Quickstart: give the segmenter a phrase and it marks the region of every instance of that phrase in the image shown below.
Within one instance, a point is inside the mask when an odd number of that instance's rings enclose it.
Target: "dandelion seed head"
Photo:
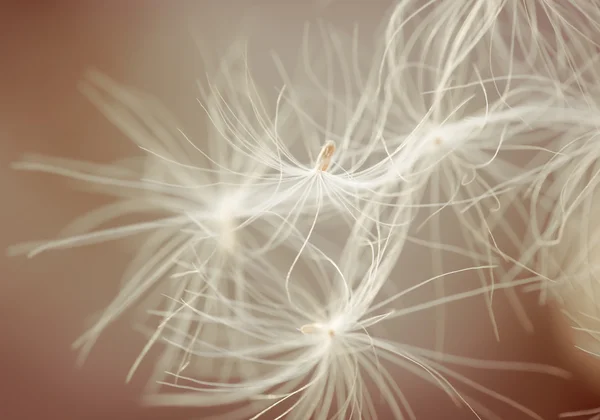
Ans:
[[[304,334],[318,336],[325,338],[332,339],[337,336],[341,336],[352,329],[350,324],[345,320],[343,316],[336,316],[325,322],[318,322],[305,324],[301,326],[299,330]]]
[[[336,148],[335,142],[328,140],[323,146],[316,160],[317,161],[316,166],[319,171],[324,172],[328,169],[331,163],[332,158],[335,152]]]
[[[324,334],[332,338],[337,334],[333,326],[325,324],[317,323],[313,323],[311,324],[306,324],[301,327],[300,326],[300,330],[303,334],[308,335]]]
[[[452,127],[445,128],[441,126],[435,126],[423,134],[423,141],[426,145],[424,153],[439,157],[440,154],[445,153],[452,150],[453,146],[459,146],[461,141],[460,133],[452,133]]]
[[[225,194],[216,201],[214,210],[216,218],[216,222],[218,241],[221,250],[231,253],[235,252],[238,242],[238,234],[237,229],[239,225],[239,218],[236,212],[240,207],[244,200],[240,200],[240,194],[233,194]]]

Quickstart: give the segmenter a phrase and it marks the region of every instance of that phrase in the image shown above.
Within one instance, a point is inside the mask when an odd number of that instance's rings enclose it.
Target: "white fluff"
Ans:
[[[122,288],[76,344],[83,360],[104,330],[132,307],[140,313],[137,327],[149,337],[126,377],[130,380],[155,345],[161,348],[144,400],[149,404],[199,407],[230,406],[229,418],[377,419],[375,389],[396,419],[416,419],[416,414],[402,390],[407,384],[391,373],[400,369],[437,388],[476,418],[498,418],[477,399],[487,395],[531,418],[542,419],[520,403],[476,383],[458,371],[456,366],[568,376],[559,369],[528,363],[477,360],[443,353],[447,305],[477,296],[485,298],[493,330],[499,336],[493,310],[493,293],[503,289],[526,327],[532,328],[516,293],[520,286],[534,287],[561,302],[577,333],[577,346],[589,353],[600,354],[600,334],[594,254],[600,251],[600,232],[594,230],[598,201],[600,95],[596,35],[600,34],[600,8],[597,3],[506,0],[430,1],[402,0],[395,2],[368,54],[360,54],[358,29],[348,36],[323,23],[307,28],[294,72],[275,55],[273,65],[279,77],[266,89],[255,80],[247,46],[242,41],[223,53],[215,72],[200,83],[199,111],[210,125],[202,139],[192,138],[154,98],[91,71],[81,90],[140,150],[138,157],[104,165],[31,155],[14,164],[15,169],[58,175],[75,180],[86,189],[113,197],[114,201],[75,220],[55,239],[14,246],[8,252],[29,255],[139,236],[143,237],[123,277]],[[390,333],[389,325],[410,314],[432,309],[437,313],[436,351],[409,345]],[[398,261],[407,243],[422,245],[431,253],[431,277],[414,284]],[[479,287],[447,295],[445,283],[468,273],[478,276]],[[504,218],[510,209],[531,222],[526,242]],[[437,295],[424,302],[407,305],[400,299],[434,285]],[[522,254],[513,257],[497,243],[502,235]],[[447,256],[471,263],[448,271],[443,258]],[[445,237],[448,226],[456,226],[458,239]],[[587,17],[580,28],[572,23],[581,13]],[[534,276],[517,279],[526,270]]]

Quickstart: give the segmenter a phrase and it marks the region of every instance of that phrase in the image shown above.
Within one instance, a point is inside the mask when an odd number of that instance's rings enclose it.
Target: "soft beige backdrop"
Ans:
[[[132,150],[131,146],[77,91],[77,82],[87,68],[95,67],[122,82],[130,83],[159,97],[187,126],[193,125],[201,110],[194,103],[194,82],[202,66],[191,34],[193,30],[209,46],[224,45],[233,32],[249,27],[256,29],[266,48],[276,48],[285,53],[287,43],[293,46],[305,19],[316,16],[306,0],[278,6],[279,1],[199,1],[194,2],[166,1],[95,2],[91,1],[3,2],[0,13],[0,179],[2,190],[2,248],[24,240],[50,237],[72,217],[102,202],[102,198],[73,192],[63,179],[13,172],[6,166],[26,151],[105,162]],[[75,369],[70,344],[83,330],[86,317],[106,304],[113,295],[127,257],[110,246],[97,246],[44,254],[35,259],[4,259],[0,268],[0,370],[3,374],[0,389],[0,419],[80,419],[185,418],[186,413],[176,410],[141,411],[134,402],[141,384],[124,385],[123,379],[142,339],[129,331],[127,323],[118,324],[105,335],[82,370]],[[503,342],[495,344],[480,300],[457,305],[448,327],[455,338],[448,346],[464,355],[562,364],[552,334],[550,311],[538,309],[533,299],[529,302],[537,330],[534,336],[525,335],[509,312],[498,311]],[[598,406],[600,402],[581,383],[509,374],[486,377],[486,373],[476,372],[470,376],[517,398],[552,420],[560,411]],[[470,418],[449,410],[452,405],[440,394],[420,385],[402,382],[420,418]],[[326,17],[344,23],[355,19],[375,23],[385,8],[384,1],[341,1],[326,11]],[[399,330],[419,334],[419,324],[398,326]],[[203,411],[191,411],[199,419]],[[418,254],[408,260],[419,261]]]

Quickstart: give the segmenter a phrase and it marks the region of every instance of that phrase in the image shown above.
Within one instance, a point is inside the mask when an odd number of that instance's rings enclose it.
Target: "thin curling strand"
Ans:
[[[561,419],[568,419],[591,420],[600,420],[600,408],[595,408],[597,409],[582,410],[570,412],[563,413],[558,417]]]

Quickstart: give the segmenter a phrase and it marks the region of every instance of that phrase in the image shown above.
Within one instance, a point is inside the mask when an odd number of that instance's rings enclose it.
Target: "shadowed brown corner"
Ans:
[[[217,7],[218,2],[119,2],[65,1],[26,3],[15,1],[4,6],[0,19],[0,45],[3,61],[0,72],[0,135],[1,185],[3,189],[2,247],[33,239],[51,237],[73,217],[103,202],[103,198],[72,191],[63,179],[13,171],[7,166],[25,153],[47,154],[106,162],[133,149],[124,139],[77,90],[77,83],[89,67],[97,68],[119,80],[153,92],[186,121],[193,121],[199,109],[190,107],[177,93],[192,90],[199,69],[187,23],[193,15],[206,32],[206,40],[216,42],[234,10],[240,9],[234,0]],[[0,268],[0,334],[2,341],[0,364],[4,379],[0,391],[0,419],[171,419],[206,416],[206,410],[141,410],[137,404],[141,380],[125,386],[124,379],[144,340],[125,323],[117,323],[103,336],[82,368],[75,367],[76,353],[71,350],[71,343],[86,328],[88,316],[103,308],[115,292],[129,255],[110,244],[44,254],[32,260],[22,257],[4,259]],[[550,326],[548,310],[537,307],[533,298],[528,302],[538,329],[534,336],[525,335],[511,314],[501,314],[501,342],[497,346],[486,322],[471,323],[486,316],[479,302],[450,318],[449,330],[463,334],[452,345],[480,345],[478,357],[560,363]],[[494,385],[551,419],[560,411],[594,406],[594,398],[581,383],[541,378],[521,379],[507,373]],[[426,418],[442,418],[447,402],[434,400],[444,396],[415,390],[410,397],[415,410]],[[283,13],[285,19],[293,19],[294,14],[262,5],[270,13]],[[475,374],[472,379],[486,381],[485,372]],[[273,30],[282,38],[281,20]],[[150,370],[146,363],[141,372]],[[350,10],[361,10],[356,4]]]

